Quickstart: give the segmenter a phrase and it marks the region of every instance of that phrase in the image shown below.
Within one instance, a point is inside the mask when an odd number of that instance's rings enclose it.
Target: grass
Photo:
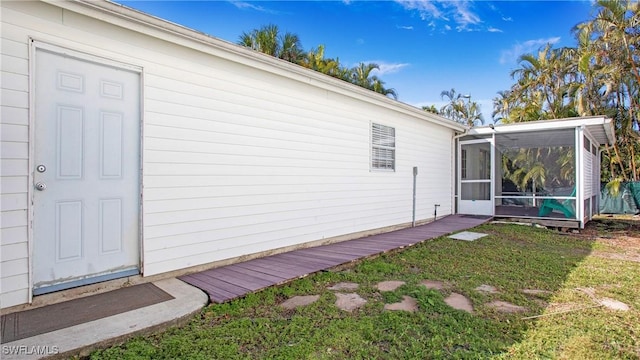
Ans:
[[[277,287],[270,288],[229,303],[208,306],[186,326],[175,328],[150,336],[135,338],[122,345],[93,352],[91,359],[424,359],[483,359],[491,357],[509,359],[640,359],[640,262],[623,258],[639,251],[623,239],[640,239],[640,225],[633,221],[619,222],[605,220],[593,222],[587,232],[578,235],[515,225],[485,225],[473,230],[491,234],[475,242],[456,241],[446,238],[440,238],[333,271],[323,272]],[[327,287],[340,282],[357,282],[360,286],[357,293],[368,301],[365,306],[352,312],[340,311],[334,304],[336,297]],[[474,304],[474,315],[448,307],[443,299],[452,292],[465,294]],[[414,297],[420,306],[417,312],[384,311],[383,304],[401,301],[404,294]],[[277,305],[292,296],[319,294],[321,299],[310,305],[290,310]],[[589,292],[598,298],[609,297],[625,303],[632,309],[625,312],[600,307],[578,310],[595,304]],[[504,314],[485,305],[492,300],[506,301],[528,308],[526,313]],[[384,280],[401,280],[407,283],[392,292],[379,292],[374,285]],[[449,286],[444,290],[430,290],[420,285],[420,280],[442,280]],[[484,283],[500,289],[498,294],[487,294],[473,290]],[[524,294],[521,289],[540,289],[550,292],[534,296]],[[615,259],[599,254],[624,254]],[[522,317],[545,315],[528,321]],[[560,310],[574,310],[556,314]]]

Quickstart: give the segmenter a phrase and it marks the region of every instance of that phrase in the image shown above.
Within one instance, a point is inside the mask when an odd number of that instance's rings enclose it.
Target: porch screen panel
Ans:
[[[496,186],[501,188],[501,195],[496,200],[496,213],[500,214],[531,217],[575,218],[577,182],[576,175],[576,148],[575,129],[549,130],[515,133],[496,134],[495,139],[496,149],[499,153],[497,160],[499,173]],[[585,176],[589,179],[590,185],[593,171],[589,170]],[[592,162],[592,158],[583,157],[583,163]],[[591,151],[585,151],[589,156]]]

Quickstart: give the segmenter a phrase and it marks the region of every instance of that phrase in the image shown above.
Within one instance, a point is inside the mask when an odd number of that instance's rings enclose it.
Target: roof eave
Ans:
[[[383,95],[347,82],[247,48],[222,40],[186,27],[145,13],[108,0],[97,1],[93,0],[40,0],[46,3],[136,31],[152,37],[158,38],[206,53],[240,63],[299,81],[312,84],[340,94],[385,107],[459,132],[468,129],[467,127],[438,115],[426,112],[416,107],[391,99]]]
[[[573,128],[583,126],[602,126],[606,135],[608,145],[615,143],[615,131],[612,119],[601,116],[590,116],[588,117],[582,117],[544,120],[496,125],[492,128],[488,126],[476,127],[469,130],[468,134],[475,135],[488,135],[494,133],[501,133],[524,132],[546,130]]]

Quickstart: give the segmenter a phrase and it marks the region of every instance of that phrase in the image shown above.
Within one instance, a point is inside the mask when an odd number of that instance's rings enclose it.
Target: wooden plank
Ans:
[[[308,263],[302,264],[292,263],[290,259],[275,258],[274,255],[266,258],[253,260],[255,264],[258,264],[262,266],[273,267],[277,267],[284,271],[289,272],[291,279],[302,277],[314,272],[322,270],[326,268],[326,265],[322,264],[316,264]]]
[[[485,222],[485,220],[471,218],[462,220],[458,217],[451,216],[441,220],[414,228],[401,230],[338,243],[331,244],[274,255],[182,277],[187,282],[202,289],[209,294],[211,300],[217,302],[223,302],[239,297],[256,290],[297,278],[361,258],[408,246],[453,232],[470,228]]]
[[[297,277],[296,274],[299,272],[283,270],[280,267],[280,265],[268,267],[259,265],[254,261],[250,261],[236,264],[234,264],[238,267],[250,270],[252,270],[279,277],[284,281],[290,280]]]
[[[237,272],[241,275],[263,279],[270,282],[275,283],[279,283],[286,279],[283,277],[266,273],[262,271],[251,269],[244,267],[239,266],[239,264],[232,264],[223,268],[225,269]]]
[[[384,246],[379,243],[366,241],[362,240],[352,240],[350,241],[342,242],[340,243],[332,244],[332,248],[337,249],[343,249],[352,250],[361,253],[365,256],[369,253],[379,251],[386,246]]]
[[[251,289],[226,281],[220,279],[216,277],[210,275],[212,271],[218,269],[213,269],[201,273],[193,274],[189,275],[196,278],[196,275],[198,279],[206,283],[212,288],[217,288],[237,295],[241,295],[251,291]]]
[[[305,264],[308,264],[310,268],[315,268],[315,266],[323,266],[322,269],[324,269],[335,266],[339,264],[339,262],[319,259],[311,259],[300,254],[295,254],[295,252],[289,253],[279,254],[274,257],[276,257],[287,260],[299,265],[305,266]]]
[[[207,282],[203,281],[198,278],[187,275],[185,276],[179,277],[179,279],[185,282],[202,290],[209,295],[210,300],[216,302],[221,302],[238,297],[240,295],[213,286]]]
[[[326,259],[332,261],[338,261],[344,263],[352,261],[359,257],[356,255],[347,254],[343,252],[337,252],[325,251],[321,249],[315,248],[310,249],[298,250],[297,252],[301,254],[307,255],[313,258],[317,258]]]
[[[228,283],[235,284],[242,287],[253,291],[269,286],[276,284],[272,281],[267,280],[251,276],[242,276],[244,275],[229,269],[227,267],[221,267],[216,269],[210,275]]]
[[[414,241],[409,241],[404,239],[390,238],[376,237],[378,238],[369,239],[370,242],[377,243],[385,244],[394,245],[398,247],[402,247],[414,244],[416,242]]]
[[[343,243],[339,243],[330,245],[321,250],[334,253],[341,253],[346,255],[359,256],[367,256],[377,251],[377,247],[373,246],[366,247],[361,244],[351,244],[348,242]]]
[[[250,263],[261,267],[270,268],[277,268],[287,272],[299,270],[307,271],[309,267],[307,266],[296,264],[281,258],[276,257],[276,255],[266,257],[252,260],[251,259]]]

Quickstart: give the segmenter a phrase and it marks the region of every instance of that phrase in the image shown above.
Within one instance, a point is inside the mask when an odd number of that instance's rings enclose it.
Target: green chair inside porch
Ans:
[[[555,199],[545,199],[542,204],[538,212],[538,217],[547,217],[555,210],[563,213],[566,218],[575,218],[575,212],[573,204],[575,200],[573,199],[566,199],[561,202]],[[576,195],[576,189],[574,186],[573,192],[568,196],[573,197],[577,196]]]

